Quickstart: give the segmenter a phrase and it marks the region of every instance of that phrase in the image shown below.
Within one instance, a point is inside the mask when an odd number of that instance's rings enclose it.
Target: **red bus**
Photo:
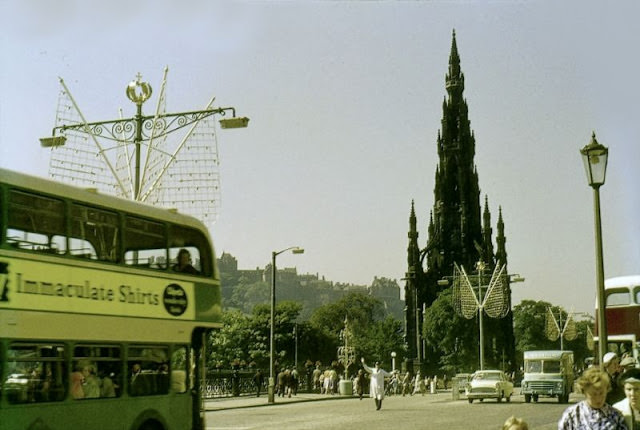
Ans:
[[[638,362],[638,339],[640,339],[640,275],[633,275],[610,278],[605,281],[605,312],[607,325],[608,351],[613,351],[621,355],[625,353],[631,353]],[[596,312],[598,306],[596,303]]]

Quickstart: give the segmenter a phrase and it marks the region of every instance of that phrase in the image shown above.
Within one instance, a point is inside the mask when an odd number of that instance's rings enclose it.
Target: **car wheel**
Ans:
[[[535,394],[533,396],[533,400],[536,404],[538,401],[538,396],[539,395]]]
[[[510,394],[507,398],[506,396],[506,402],[509,403],[510,403],[511,399],[511,395]]]
[[[531,401],[531,394],[526,394],[524,395],[525,403],[530,403]]]
[[[468,399],[469,404],[472,404],[473,403],[473,399],[471,398]]]
[[[502,400],[503,393],[499,393],[498,398],[497,396],[497,401],[499,404]]]

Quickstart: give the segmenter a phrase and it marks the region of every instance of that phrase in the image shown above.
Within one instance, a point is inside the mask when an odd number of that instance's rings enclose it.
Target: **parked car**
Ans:
[[[460,373],[455,375],[455,379],[457,380],[458,386],[458,391],[461,392],[465,392],[465,391],[470,380],[472,375],[467,373]]]
[[[475,399],[483,400],[486,398],[495,398],[499,403],[504,397],[509,403],[513,392],[513,384],[502,370],[479,370],[474,373],[465,391],[469,403],[473,403]]]

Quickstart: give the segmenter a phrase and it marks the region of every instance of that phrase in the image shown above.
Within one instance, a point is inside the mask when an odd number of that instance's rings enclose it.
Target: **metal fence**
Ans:
[[[234,397],[246,395],[255,395],[257,392],[257,386],[254,377],[256,372],[248,371],[218,370],[220,371],[212,371],[207,374],[205,382],[203,386],[203,397],[207,399],[225,397]],[[301,374],[298,381],[298,392],[310,392],[311,378],[311,374],[307,375]],[[260,393],[267,393],[268,383],[268,374],[263,377],[263,381]]]

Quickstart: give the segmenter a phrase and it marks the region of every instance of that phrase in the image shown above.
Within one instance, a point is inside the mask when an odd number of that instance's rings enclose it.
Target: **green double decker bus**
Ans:
[[[40,429],[59,430],[74,428],[144,430],[205,429],[202,389],[205,372],[205,340],[208,333],[221,327],[221,292],[214,251],[207,229],[202,223],[190,216],[7,170],[0,168],[0,430]]]

